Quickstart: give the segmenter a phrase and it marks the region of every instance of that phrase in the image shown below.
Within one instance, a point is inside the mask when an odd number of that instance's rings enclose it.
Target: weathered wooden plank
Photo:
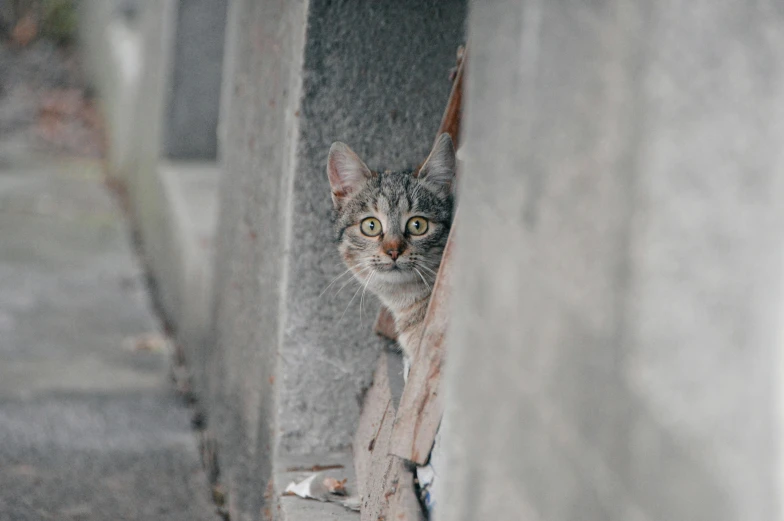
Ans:
[[[462,117],[463,84],[465,57],[465,52],[462,46],[458,53],[458,65],[449,99],[436,136],[436,140],[442,133],[449,133],[456,148],[459,146],[460,128]]]
[[[440,391],[440,380],[446,331],[449,323],[449,303],[451,296],[453,265],[454,234],[450,234],[426,316],[423,336],[411,362],[411,367],[406,385],[398,408],[390,442],[390,454],[424,465],[428,459],[442,417],[444,404]]]
[[[389,409],[392,399],[388,378],[388,353],[382,352],[375,370],[373,383],[366,393],[363,400],[359,423],[353,442],[353,449],[354,463],[358,486],[358,491],[363,501],[363,505],[370,495],[370,490],[369,486],[373,452],[377,439],[386,416],[395,414],[394,406],[390,414]]]
[[[423,515],[414,487],[414,476],[403,460],[395,456],[389,455],[389,441],[396,412],[394,391],[392,392],[389,377],[390,364],[394,372],[395,363],[391,360],[392,355],[385,352],[381,354],[374,376],[374,383],[365,395],[360,422],[353,444],[353,451],[360,501],[361,521],[376,521],[383,519],[402,521],[422,521]]]
[[[436,138],[445,132],[449,133],[456,148],[459,146],[460,128],[462,117],[463,84],[465,57],[465,50],[462,46],[458,51],[457,58],[457,70],[448,102],[442,118]],[[382,306],[374,326],[374,331],[385,338],[396,340],[397,334],[392,314],[386,307]],[[417,166],[417,174],[422,165]]]
[[[405,466],[402,460],[393,456],[388,457],[395,459],[395,464],[398,468],[397,479],[392,481],[391,485],[387,493],[390,494],[389,499],[389,515],[387,519],[394,521],[425,521],[425,515],[418,499],[414,483],[414,475],[412,470]]]

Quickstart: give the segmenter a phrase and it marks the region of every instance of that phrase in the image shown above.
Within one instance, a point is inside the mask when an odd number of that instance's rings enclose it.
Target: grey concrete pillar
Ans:
[[[214,160],[217,155],[217,131],[227,8],[228,0],[178,0],[177,5],[177,16],[174,39],[173,59],[165,120],[163,154],[170,159],[201,159]]]
[[[140,163],[146,163],[150,155],[156,161],[159,148],[162,101],[166,91],[166,75],[162,73],[168,65],[170,42],[168,29],[174,18],[173,3],[169,0],[145,4],[142,0],[85,0],[78,3],[78,14],[81,52],[92,84],[99,93],[107,135],[106,167],[111,176],[131,183]]]
[[[80,31],[93,82],[101,92],[111,141],[107,160],[112,174],[127,178],[136,175],[138,157],[150,154],[173,160],[215,160],[217,153],[217,132],[226,22],[227,0],[86,0],[80,3]]]
[[[337,139],[350,144],[372,168],[411,168],[427,156],[451,87],[447,72],[454,63],[456,47],[463,41],[464,1],[331,2],[324,0],[289,2],[235,0],[230,4],[220,149],[224,168],[216,262],[216,332],[210,363],[209,420],[219,439],[222,470],[231,500],[232,519],[255,519],[260,509],[272,507],[264,498],[275,453],[281,457],[347,451],[357,425],[361,395],[369,383],[381,343],[371,331],[378,305],[367,300],[360,320],[359,296],[350,302],[357,286],[351,284],[336,296],[321,291],[343,270],[332,239],[330,195],[324,167],[330,144]]]
[[[660,2],[613,0],[571,2],[493,0],[476,2],[471,17],[464,175],[462,179],[454,316],[450,336],[446,388],[449,404],[445,440],[449,461],[438,521],[478,520],[607,521],[659,520],[764,521],[781,519],[780,441],[782,281],[782,143],[784,139],[784,12],[775,3],[734,1]]]

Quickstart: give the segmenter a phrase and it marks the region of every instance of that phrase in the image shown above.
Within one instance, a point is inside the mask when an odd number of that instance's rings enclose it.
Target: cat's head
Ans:
[[[370,288],[382,293],[400,284],[421,284],[430,287],[434,281],[451,225],[453,206],[453,187],[455,175],[455,151],[449,134],[441,134],[420,172],[373,172],[345,143],[334,143],[330,150],[327,169],[335,212],[336,233],[340,254],[347,265],[361,281],[369,281]]]

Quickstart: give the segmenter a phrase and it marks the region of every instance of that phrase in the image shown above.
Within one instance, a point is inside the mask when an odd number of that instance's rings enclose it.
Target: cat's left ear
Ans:
[[[357,192],[373,174],[361,159],[346,145],[340,142],[334,142],[330,149],[327,164],[327,173],[331,187],[333,203],[337,209],[340,205],[343,199]]]
[[[455,151],[451,137],[448,133],[443,133],[437,139],[433,149],[419,172],[418,177],[440,191],[447,194],[450,193],[452,185],[454,181],[456,169]]]

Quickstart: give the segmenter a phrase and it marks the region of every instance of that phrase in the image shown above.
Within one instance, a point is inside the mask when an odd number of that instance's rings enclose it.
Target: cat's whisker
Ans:
[[[430,292],[431,288],[431,287],[426,280],[422,274],[417,268],[413,268],[413,269],[420,277],[427,287]]]
[[[376,270],[372,271],[366,282],[362,291],[361,297],[360,300],[360,323],[362,326],[362,320],[363,304],[365,291],[366,291],[369,284],[374,276],[377,272]]]
[[[424,270],[429,274],[427,275],[431,275],[435,277],[437,275],[437,271],[433,270],[430,266],[421,260],[416,260],[418,261],[414,262],[412,267],[413,269],[418,268],[420,268]]]
[[[351,272],[351,268],[348,268],[340,274],[334,278],[332,280],[324,289],[319,295],[320,299],[332,285],[347,274]]]
[[[417,266],[427,271],[434,276],[434,279],[437,275],[437,272],[426,266],[423,262],[419,262]]]
[[[440,258],[436,261],[429,260],[423,257],[420,257],[417,259],[419,264],[425,265],[431,268],[435,268],[438,269],[441,263],[441,259]]]
[[[441,265],[440,263],[433,266],[429,264],[421,263],[420,263],[416,265],[422,268],[426,268],[430,273],[437,277],[440,269],[441,269]]]
[[[333,299],[349,284],[353,281],[361,283],[354,277],[350,277],[338,290],[332,297]],[[358,276],[368,270],[372,270],[373,268],[372,266],[368,265],[359,270],[355,275]]]
[[[360,285],[357,289],[347,305],[343,313],[338,321],[338,323],[340,323],[345,315],[345,314],[356,296],[362,288],[363,287],[360,283]]]

